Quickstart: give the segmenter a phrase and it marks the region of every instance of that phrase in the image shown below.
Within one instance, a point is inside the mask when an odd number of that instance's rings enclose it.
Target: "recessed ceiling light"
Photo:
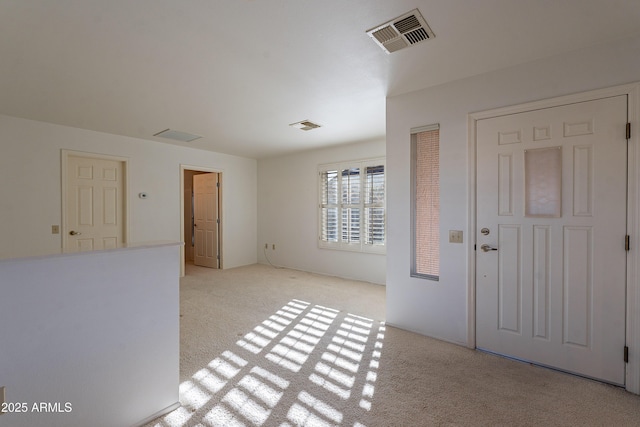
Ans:
[[[168,129],[164,130],[153,135],[155,136],[185,142],[190,142],[203,137],[197,135],[191,134],[184,132]]]
[[[312,122],[308,120],[304,120],[302,121],[290,124],[289,126],[306,131],[314,129],[321,127],[321,125]]]

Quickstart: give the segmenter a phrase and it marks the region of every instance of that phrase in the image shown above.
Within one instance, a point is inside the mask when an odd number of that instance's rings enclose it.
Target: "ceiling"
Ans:
[[[385,138],[385,97],[439,84],[640,33],[640,0],[177,0],[0,0],[0,114],[163,142],[172,142],[152,135],[168,128],[203,136],[194,142],[174,144],[254,158],[260,158],[326,146]],[[392,54],[384,53],[365,32],[408,11],[417,7],[437,37]],[[306,132],[287,125],[309,119],[323,127]]]

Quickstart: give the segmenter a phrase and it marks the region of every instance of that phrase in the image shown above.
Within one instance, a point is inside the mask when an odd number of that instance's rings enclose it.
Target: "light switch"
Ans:
[[[59,234],[60,230],[59,229],[59,225],[52,225],[52,234]]]
[[[449,242],[452,243],[463,243],[463,231],[461,230],[450,230],[449,233]]]

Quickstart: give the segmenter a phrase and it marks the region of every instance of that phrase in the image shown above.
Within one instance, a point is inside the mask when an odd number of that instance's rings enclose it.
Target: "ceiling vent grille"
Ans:
[[[290,124],[289,126],[306,131],[307,131],[321,127],[321,125],[312,122],[308,120],[304,120],[302,121]]]
[[[391,53],[409,46],[434,38],[435,35],[426,22],[417,8],[397,18],[368,30],[367,33],[385,52]]]
[[[190,142],[203,137],[197,135],[191,134],[185,132],[168,129],[157,133],[152,136],[166,138],[183,142]]]

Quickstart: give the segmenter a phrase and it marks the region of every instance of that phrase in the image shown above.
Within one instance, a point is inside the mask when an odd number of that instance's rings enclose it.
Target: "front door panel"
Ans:
[[[476,341],[479,348],[617,384],[624,384],[625,298],[626,171],[627,149],[625,130],[627,115],[627,97],[619,96],[610,98],[479,120],[477,124],[477,230],[486,230],[477,234],[476,269]]]

